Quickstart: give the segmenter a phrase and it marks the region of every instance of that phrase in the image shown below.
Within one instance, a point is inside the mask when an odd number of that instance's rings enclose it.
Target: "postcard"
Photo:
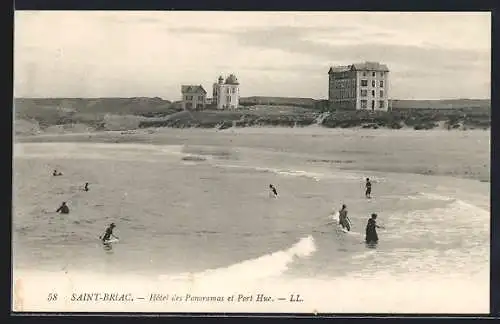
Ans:
[[[19,11],[15,12],[14,67],[14,119],[12,245],[12,310],[16,312],[293,313],[323,314],[372,313],[489,313],[491,61],[491,15],[487,12],[347,12]]]

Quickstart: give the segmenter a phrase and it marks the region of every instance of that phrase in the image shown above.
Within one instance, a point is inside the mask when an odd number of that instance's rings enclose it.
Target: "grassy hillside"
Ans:
[[[16,115],[31,114],[36,114],[38,110],[53,110],[65,112],[84,113],[101,113],[124,114],[151,114],[160,113],[169,114],[178,109],[172,102],[156,97],[152,98],[142,97],[134,97],[130,98],[15,98],[14,102]]]
[[[491,101],[484,99],[454,99],[450,100],[392,100],[392,106],[393,110],[396,109],[439,109],[437,110],[446,109],[490,109],[491,105]]]
[[[312,98],[303,98],[281,97],[275,97],[255,96],[250,97],[242,97],[239,101],[240,105],[244,106],[263,105],[268,105],[272,106],[276,105],[287,106],[314,107],[316,100]]]
[[[179,102],[172,102],[159,98],[55,98],[41,99],[15,98],[16,133],[32,134],[42,131],[75,131],[79,129],[102,130],[123,130],[153,127],[190,127],[217,128],[260,126],[282,126],[289,127],[310,125],[316,123],[326,127],[402,128],[427,129],[442,127],[449,129],[462,129],[475,128],[486,129],[490,127],[490,101],[462,99],[452,100],[394,100],[393,111],[388,113],[363,111],[353,112],[333,112],[320,119],[321,113],[329,109],[327,101],[306,98],[258,97],[241,98],[243,104],[237,111],[222,111],[208,110],[201,112],[183,112]]]

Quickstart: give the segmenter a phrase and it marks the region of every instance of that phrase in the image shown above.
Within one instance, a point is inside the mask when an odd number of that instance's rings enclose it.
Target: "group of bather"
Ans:
[[[104,235],[100,236],[100,239],[105,243],[111,239],[111,237],[113,237],[117,238],[113,233],[113,229],[117,226],[113,223],[111,223],[106,229],[104,233]],[[56,213],[66,214],[70,214],[70,210],[66,202],[62,202],[60,206],[56,209]],[[83,187],[83,191],[87,192],[90,190],[88,181],[86,182]],[[52,174],[54,176],[63,176],[62,172],[55,170],[54,170]]]

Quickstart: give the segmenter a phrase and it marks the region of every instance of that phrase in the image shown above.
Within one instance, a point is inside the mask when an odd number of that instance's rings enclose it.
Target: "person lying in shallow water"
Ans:
[[[66,214],[70,213],[69,212],[69,208],[66,204],[66,202],[62,202],[61,206],[56,210],[57,213]]]
[[[277,190],[274,185],[270,184],[269,186],[270,190],[270,193],[275,199],[278,195]]]

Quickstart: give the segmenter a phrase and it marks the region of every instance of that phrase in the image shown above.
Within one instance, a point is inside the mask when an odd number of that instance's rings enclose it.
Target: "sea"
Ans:
[[[317,127],[308,129],[176,130],[158,130],[156,134],[124,135],[118,132],[100,135],[84,134],[15,142],[13,153],[13,308],[26,311],[311,313],[489,313],[490,183],[474,175],[474,166],[481,165],[489,169],[490,134],[486,131],[448,131],[330,130]],[[366,223],[372,213],[377,213],[379,243],[368,247],[364,242]],[[334,214],[342,205],[346,204],[353,229],[348,234],[339,230]],[[90,301],[80,296],[93,293],[127,295],[128,301]],[[115,233],[120,241],[104,246],[98,238],[112,221],[116,224]],[[372,199],[367,199],[363,193],[366,177],[372,181]],[[70,207],[68,215],[54,213],[63,201]],[[269,195],[269,184],[276,186],[279,195],[276,199]],[[64,175],[52,177],[54,168]],[[89,191],[83,191],[84,183],[89,182]]]

